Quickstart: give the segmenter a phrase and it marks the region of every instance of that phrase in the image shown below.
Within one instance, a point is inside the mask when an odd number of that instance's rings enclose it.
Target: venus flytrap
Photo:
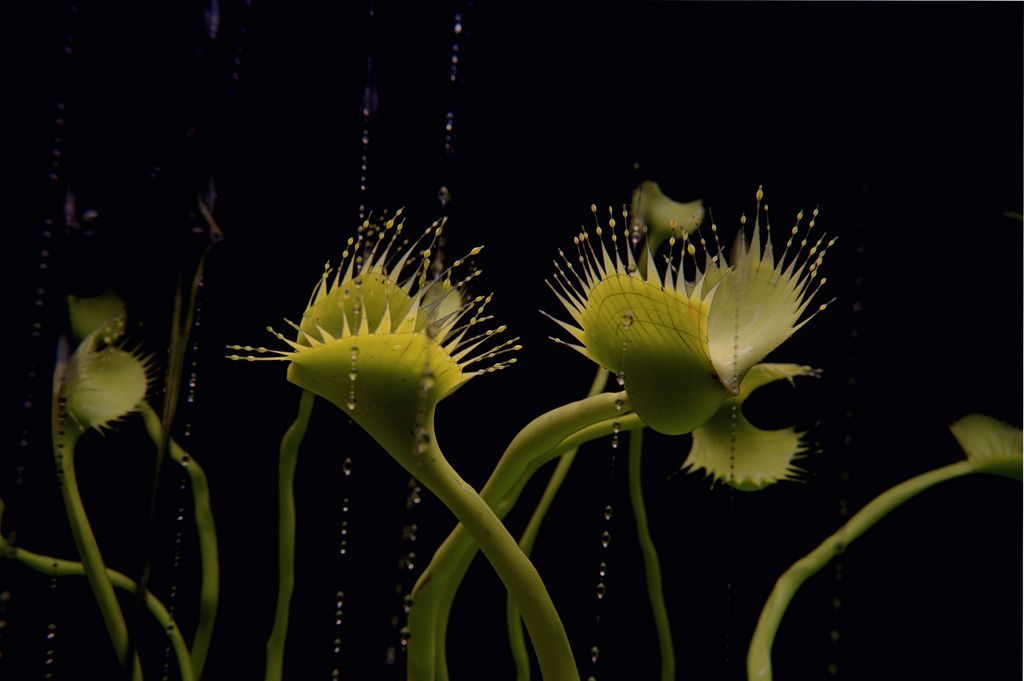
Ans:
[[[299,324],[288,322],[297,333],[294,341],[271,329],[291,350],[231,346],[257,355],[231,355],[231,359],[288,361],[288,379],[309,393],[320,395],[351,416],[407,470],[429,488],[452,511],[495,568],[523,614],[546,679],[578,679],[569,642],[540,577],[485,501],[451,468],[436,442],[433,413],[438,402],[475,376],[496,371],[515,361],[504,356],[519,349],[517,339],[495,342],[505,326],[480,331],[490,317],[483,315],[491,296],[471,298],[442,316],[442,302],[462,289],[479,273],[478,269],[462,275],[465,258],[458,260],[436,279],[428,279],[431,251],[444,226],[436,223],[402,253],[394,253],[404,226],[397,215],[377,230],[364,223],[361,242],[350,240],[337,271],[325,268]],[[283,636],[268,643],[268,679],[280,677]],[[414,629],[409,644],[429,633]]]
[[[792,253],[788,252],[800,230],[795,227],[786,250],[776,263],[769,234],[762,245],[759,218],[750,243],[742,229],[729,266],[718,243],[717,226],[711,225],[716,246],[712,254],[703,235],[696,234],[704,250],[701,262],[687,230],[695,230],[703,211],[702,203],[680,204],[665,197],[655,185],[640,186],[633,203],[663,210],[657,219],[683,237],[683,252],[678,266],[669,255],[662,275],[649,246],[658,239],[650,238],[645,251],[640,249],[627,212],[620,226],[610,209],[607,224],[594,226],[597,244],[586,230],[575,237],[578,264],[561,252],[552,289],[577,326],[554,320],[581,343],[572,346],[606,370],[614,372],[627,392],[614,397],[618,417],[625,418],[633,409],[644,424],[671,434],[688,432],[708,421],[729,399],[740,395],[740,379],[761,359],[817,313],[804,314],[822,281],[812,285],[824,257],[823,238],[809,246],[806,232]],[[444,634],[453,597],[473,555],[458,527],[441,547],[417,584],[409,624],[415,630],[431,629],[436,639],[433,668],[440,679],[445,679]],[[539,462],[548,460],[554,440],[526,446],[518,435],[502,458],[481,494],[496,509],[509,508]],[[509,610],[509,628],[520,680],[529,674],[515,628],[515,614]],[[430,677],[430,653],[410,643],[410,665]],[[666,617],[658,616],[664,658],[663,677],[673,674]],[[647,540],[644,548],[652,583],[659,580],[653,543]],[[590,413],[607,394],[579,402],[581,413]],[[578,432],[596,423],[585,418],[570,424]],[[642,494],[632,493],[636,512],[642,515]],[[681,230],[677,214],[688,215],[690,219]],[[542,427],[544,416],[522,432]],[[757,214],[761,212],[763,194],[759,188]],[[438,595],[437,581],[443,581],[445,593]],[[685,276],[684,265],[694,274],[692,281]],[[511,462],[527,462],[517,470]],[[677,237],[667,236],[672,248]],[[720,293],[716,308],[712,297]],[[652,600],[662,600],[652,590]]]
[[[998,475],[1020,481],[1024,464],[1024,442],[1021,430],[987,416],[974,414],[963,417],[949,427],[965,454],[966,459],[919,475],[894,486],[871,501],[838,530],[807,555],[792,565],[777,581],[761,613],[748,650],[747,661],[747,676],[750,681],[770,681],[772,677],[771,651],[775,636],[788,605],[802,584],[828,564],[833,557],[846,550],[861,535],[899,506],[938,483],[974,473]]]
[[[164,434],[160,419],[146,401],[151,381],[151,359],[122,347],[126,314],[121,299],[111,292],[94,298],[69,297],[69,315],[72,332],[82,340],[69,358],[62,349],[56,363],[52,409],[54,451],[58,469],[58,479],[81,563],[55,560],[48,568],[40,562],[47,558],[8,546],[8,556],[37,569],[57,570],[52,574],[84,574],[90,583],[106,627],[122,664],[131,648],[124,616],[114,594],[113,587],[138,592],[140,586],[122,574],[106,568],[78,491],[74,455],[77,442],[90,428],[103,433],[136,412],[141,414],[153,443],[158,446]],[[191,649],[185,648],[179,630],[164,607],[147,589],[141,595],[143,602],[168,632],[184,680],[198,679],[203,670],[213,632],[219,593],[219,572],[216,537],[206,477],[201,467],[172,439],[167,438],[172,458],[186,469],[191,480],[199,538],[202,579],[198,622]],[[137,655],[133,655],[133,678],[142,678],[141,665]]]
[[[596,240],[584,229],[574,239],[579,267],[562,253],[565,268],[556,265],[555,292],[572,319],[572,324],[553,318],[576,342],[561,341],[618,376],[638,414],[654,429],[669,435],[688,433],[711,417],[728,397],[737,395],[744,374],[826,306],[827,302],[805,315],[824,278],[816,280],[828,247],[835,242],[809,236],[818,214],[817,208],[793,254],[789,251],[798,237],[804,214],[800,212],[785,249],[777,261],[766,217],[766,237],[762,240],[760,217],[763,191],[759,188],[753,234],[748,242],[744,217],[728,264],[721,248],[715,223],[711,227],[715,245],[711,248],[702,234],[692,238],[683,230],[678,263],[671,250],[661,273],[650,250],[638,253],[630,246],[628,229],[620,249],[615,219],[595,226]],[[610,235],[611,254],[603,236],[606,228]],[[644,275],[636,263],[645,259]],[[677,239],[670,236],[669,245],[674,249]]]
[[[74,459],[76,444],[86,430],[93,429],[100,431],[137,410],[145,397],[150,380],[145,360],[114,345],[123,335],[125,323],[123,309],[118,315],[101,322],[90,331],[89,327],[97,323],[97,316],[88,312],[80,315],[76,330],[88,333],[69,359],[59,354],[55,370],[51,416],[52,437],[59,484],[75,545],[107,630],[122,665],[127,662],[129,646],[127,627],[79,493]],[[136,655],[133,661],[133,678],[142,679],[141,666]]]

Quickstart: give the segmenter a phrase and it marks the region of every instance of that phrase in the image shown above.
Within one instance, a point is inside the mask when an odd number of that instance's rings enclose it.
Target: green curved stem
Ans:
[[[100,610],[103,621],[122,667],[128,657],[129,642],[126,623],[115,594],[79,493],[74,461],[75,446],[82,433],[75,424],[59,412],[63,397],[59,381],[54,394],[51,415],[51,423],[54,453],[57,467],[59,484],[76,549],[82,560],[83,570]],[[132,680],[141,681],[142,677],[141,665],[136,654],[133,663]],[[61,370],[58,366],[58,376]]]
[[[617,424],[622,432],[632,432],[646,427],[636,414],[629,414],[625,416],[609,419],[585,428],[564,440],[542,457],[538,458],[510,492],[496,505],[495,512],[500,517],[504,517],[513,507],[520,493],[534,473],[547,462],[594,440],[607,437],[613,433]],[[446,661],[441,653],[444,649],[449,614],[459,585],[472,563],[475,553],[474,546],[459,556],[453,578],[446,583],[438,611],[436,636],[439,651],[437,677],[438,681],[448,681],[448,668],[439,666]]]
[[[412,474],[431,490],[457,517],[468,536],[478,545],[505,585],[521,612],[531,637],[544,678],[550,681],[578,681],[579,677],[568,638],[552,601],[535,567],[519,548],[516,542],[489,505],[457,473],[446,460],[436,442],[433,429],[433,413],[427,417],[429,441],[424,452],[414,455],[414,459],[392,452],[393,456]]]
[[[529,557],[546,514],[573,464],[577,451],[574,447],[561,455],[555,470],[552,474],[538,503],[519,541],[519,547]],[[529,656],[519,613],[509,596],[506,605],[506,621],[511,651],[516,667],[516,681],[530,681],[530,672]],[[600,394],[606,387],[610,374],[604,367],[598,367],[587,397]],[[437,651],[440,659],[444,651],[443,647]]]
[[[0,557],[16,561],[44,575],[61,577],[66,576],[85,576],[86,571],[82,563],[54,558],[12,546],[4,537],[0,536]],[[182,681],[196,681],[187,646],[182,635],[173,618],[164,606],[151,592],[147,591],[145,595],[145,605],[168,636],[177,660]],[[116,587],[130,593],[135,593],[137,586],[135,582],[123,574],[111,569],[106,569],[107,579]]]
[[[630,500],[636,524],[637,534],[643,556],[648,594],[654,617],[661,660],[661,681],[672,681],[675,677],[675,659],[673,641],[664,596],[658,555],[650,533],[643,497],[641,479],[643,431],[639,429],[630,434],[628,481]]]
[[[771,652],[773,641],[785,611],[796,592],[805,581],[819,571],[836,555],[844,550],[857,538],[889,513],[918,494],[941,482],[968,474],[976,471],[968,461],[962,461],[921,474],[903,482],[884,492],[866,505],[836,532],[828,537],[815,549],[792,565],[777,581],[760,615],[747,655],[747,672],[749,680],[768,681],[772,680]]]
[[[285,646],[288,626],[290,602],[294,584],[295,525],[296,521],[293,485],[299,447],[307,429],[316,395],[308,391],[303,391],[299,405],[298,413],[294,421],[284,434],[280,447],[278,479],[279,516],[278,539],[278,572],[279,582],[275,617],[272,631],[266,643],[266,660],[265,681],[280,681],[282,677]]]
[[[173,460],[184,467],[189,477],[193,499],[195,521],[199,544],[201,569],[201,582],[197,625],[191,649],[191,664],[196,680],[201,677],[212,639],[219,599],[219,569],[218,546],[207,478],[199,463],[188,455],[172,438],[169,442],[169,453]],[[143,403],[140,408],[147,432],[154,444],[158,444],[162,433],[161,419],[148,403]]]
[[[502,516],[498,505],[528,471],[532,472],[543,458],[564,439],[586,427],[620,414],[615,404],[625,411],[625,393],[605,393],[565,405],[540,416],[525,427],[512,441],[480,493],[482,500]],[[436,633],[447,625],[438,618],[446,590],[453,597],[457,583],[452,584],[459,569],[459,560],[467,554],[470,562],[477,546],[462,525],[458,525],[445,540],[413,588],[413,603],[409,615],[409,626],[412,633],[408,650],[408,681],[432,681],[435,677],[438,639]]]

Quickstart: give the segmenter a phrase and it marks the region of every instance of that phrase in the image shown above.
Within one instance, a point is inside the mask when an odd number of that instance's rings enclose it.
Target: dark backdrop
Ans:
[[[5,20],[8,76],[3,284],[7,293],[0,490],[8,506],[3,528],[29,549],[73,556],[48,446],[49,377],[66,294],[114,288],[128,301],[133,339],[162,361],[176,277],[189,274],[209,237],[194,211],[195,197],[216,189],[215,217],[227,237],[211,251],[185,378],[195,371],[194,401],[184,394],[175,431],[210,475],[224,577],[220,616],[206,679],[260,678],[275,589],[276,446],[299,400],[280,367],[224,362],[225,343],[268,343],[263,326],[298,316],[325,259],[336,259],[363,203],[376,210],[405,206],[412,226],[441,216],[438,189],[450,188],[448,254],[486,243],[477,290],[497,292],[493,308],[526,345],[515,369],[474,381],[439,408],[439,437],[456,468],[480,486],[505,443],[532,417],[584,394],[594,371],[583,358],[546,340],[556,329],[536,312],[559,307],[544,285],[551,258],[589,216],[589,203],[620,205],[640,178],[655,178],[672,197],[703,198],[728,236],[761,183],[783,224],[800,208],[821,207],[820,227],[840,237],[826,264],[835,304],[771,357],[823,367],[823,379],[769,389],[749,409],[763,424],[808,427],[817,453],[804,460],[804,481],[743,495],[676,472],[689,440],[648,436],[644,480],[678,649],[680,678],[739,678],[755,619],[776,577],[876,494],[904,479],[962,456],[945,426],[965,413],[980,412],[1021,423],[1021,223],[1003,215],[1022,208],[1021,4],[655,4],[572,11],[539,5],[377,5],[372,20],[362,2],[349,9],[223,1],[214,39],[202,3],[40,4]],[[1017,482],[977,476],[932,489],[877,526],[800,591],[780,629],[775,655],[777,679],[1021,678],[1021,490]],[[429,493],[410,511],[406,474],[333,408],[319,405],[297,472],[299,563],[288,656],[288,678],[391,679],[404,678],[385,653],[399,642],[401,597],[452,523]],[[624,449],[599,441],[583,451],[544,525],[534,558],[565,620],[584,678],[653,678],[659,661],[626,494]],[[0,562],[0,590],[8,593],[0,644],[3,679],[110,677],[113,657],[83,580],[51,580]],[[139,571],[153,453],[138,424],[130,420],[108,436],[82,439],[80,483],[107,562],[133,575]],[[477,563],[456,606],[449,638],[452,678],[512,678],[504,635],[504,591],[485,563]],[[167,468],[153,538],[154,589],[165,598],[174,584],[181,625],[192,630],[197,567],[188,496]],[[613,505],[606,598],[598,610],[595,588],[605,505]],[[361,105],[371,81],[368,189],[360,193]],[[145,629],[142,644],[149,679],[161,676],[161,633]],[[507,522],[518,535],[543,485],[541,474]],[[346,592],[340,654],[333,654],[335,592]],[[453,113],[452,153],[445,153],[445,114]],[[180,568],[172,568],[178,529],[184,530]],[[453,37],[459,42],[457,80],[450,81]],[[342,521],[348,522],[348,554],[338,557]],[[412,550],[412,571],[398,564]]]

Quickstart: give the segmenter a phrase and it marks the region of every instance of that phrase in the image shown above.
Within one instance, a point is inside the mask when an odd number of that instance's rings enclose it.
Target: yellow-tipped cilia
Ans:
[[[277,360],[289,362],[288,381],[325,398],[345,411],[391,453],[407,452],[418,425],[434,405],[475,375],[501,369],[517,361],[508,355],[520,349],[517,337],[497,343],[495,339],[506,330],[505,325],[482,329],[491,317],[484,314],[492,295],[468,297],[464,288],[481,272],[468,266],[467,259],[483,250],[477,246],[435,278],[428,278],[432,252],[446,221],[437,221],[410,245],[402,245],[404,222],[400,212],[379,227],[365,223],[357,239],[349,239],[338,268],[325,267],[299,323],[284,320],[298,333],[293,341],[268,326],[268,331],[291,348],[285,351],[234,345],[229,348],[263,355],[228,355],[235,360]]]
[[[714,222],[708,239],[701,232],[670,239],[670,253],[660,271],[650,248],[636,249],[631,239],[618,239],[614,218],[596,225],[593,235],[584,228],[574,239],[576,257],[561,252],[552,288],[572,318],[572,324],[556,320],[575,340],[572,347],[620,377],[636,412],[651,428],[670,435],[690,432],[713,415],[727,397],[738,395],[744,374],[827,305],[822,304],[807,312],[813,298],[826,279],[817,278],[828,248],[836,240],[812,234],[818,210],[802,229],[803,211],[799,212],[782,255],[775,255],[766,206],[762,206],[763,191],[759,188],[753,231],[748,240],[745,216],[727,263]],[[760,213],[766,215],[762,229]]]
[[[793,384],[796,376],[818,377],[820,373],[811,367],[792,364],[761,364],[754,365],[743,379],[738,396],[727,399],[711,418],[692,432],[693,443],[690,452],[682,467],[686,471],[702,470],[715,482],[722,482],[742,491],[757,491],[782,480],[793,480],[802,471],[793,464],[808,448],[802,433],[790,428],[763,430],[752,424],[743,414],[742,405],[752,392],[767,384],[784,379]]]

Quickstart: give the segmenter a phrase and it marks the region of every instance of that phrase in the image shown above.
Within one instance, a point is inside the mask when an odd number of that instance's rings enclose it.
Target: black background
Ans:
[[[413,226],[439,217],[438,187],[451,188],[449,256],[485,243],[477,291],[496,290],[494,309],[526,345],[515,369],[473,381],[438,409],[438,436],[452,463],[473,485],[481,485],[505,444],[531,417],[585,394],[594,367],[545,338],[556,329],[536,312],[559,307],[544,285],[552,256],[589,217],[589,203],[620,205],[640,178],[654,178],[674,198],[703,197],[728,235],[762,183],[774,214],[785,224],[798,209],[821,205],[820,226],[840,239],[826,263],[834,305],[771,356],[822,367],[823,379],[767,389],[748,409],[763,425],[807,427],[819,453],[805,460],[805,481],[742,495],[675,471],[686,455],[688,439],[648,435],[644,479],[683,679],[742,678],[746,644],[775,577],[842,523],[841,500],[852,512],[894,483],[961,457],[945,425],[975,411],[1019,424],[1021,412],[1021,224],[1002,213],[1022,210],[1021,4],[654,4],[570,11],[538,5],[378,5],[372,22],[362,2],[349,9],[223,1],[217,39],[207,37],[202,3],[131,4],[118,8],[44,3],[5,20],[9,114],[2,283],[7,294],[0,491],[8,506],[3,525],[28,549],[74,556],[47,444],[48,382],[66,294],[114,288],[127,300],[133,338],[162,359],[176,277],[189,273],[206,241],[191,207],[212,176],[219,196],[214,215],[227,237],[209,256],[197,339],[195,403],[182,402],[175,431],[210,475],[223,567],[222,605],[206,679],[261,678],[275,590],[276,448],[299,400],[279,366],[226,363],[225,343],[268,343],[263,326],[298,316],[325,260],[335,259],[357,222],[362,99],[372,55],[378,108],[371,121],[367,205],[375,210],[404,206]],[[1021,490],[1011,480],[977,477],[944,484],[915,500],[863,536],[842,558],[841,582],[829,565],[796,596],[777,638],[775,661],[779,679],[848,678],[1021,678]],[[337,411],[321,402],[302,452],[297,482],[299,560],[286,677],[372,679],[404,678],[384,657],[399,636],[388,620],[402,608],[395,591],[403,523],[418,524],[416,572],[451,527],[450,515],[428,493],[415,511],[405,511],[407,475]],[[610,479],[612,447],[599,441],[584,449],[548,517],[533,555],[568,628],[583,678],[654,678],[659,661],[626,494],[624,447]],[[0,590],[10,590],[6,627],[0,630],[0,677],[43,679],[46,623],[57,623],[55,677],[110,678],[116,665],[84,580],[50,581],[17,565],[0,562]],[[108,436],[83,438],[78,459],[82,491],[108,565],[138,573],[153,455],[138,423],[128,421]],[[451,621],[449,655],[453,678],[510,678],[501,584],[481,561],[468,576]],[[181,627],[192,627],[198,556],[187,512],[181,569],[171,570],[176,507],[190,504],[167,469],[155,535],[153,590],[164,597],[174,582]],[[594,593],[605,504],[613,505],[608,585],[599,628]],[[141,644],[149,678],[161,677],[161,632],[146,629]],[[518,535],[543,485],[541,474],[506,522]],[[342,654],[334,659],[334,592],[346,591]],[[457,84],[448,82],[454,12],[463,14]],[[70,186],[78,212],[97,211],[91,223],[66,224],[64,202]],[[342,498],[349,498],[349,556],[338,559]],[[443,126],[447,110],[454,112],[454,156],[444,156]]]

